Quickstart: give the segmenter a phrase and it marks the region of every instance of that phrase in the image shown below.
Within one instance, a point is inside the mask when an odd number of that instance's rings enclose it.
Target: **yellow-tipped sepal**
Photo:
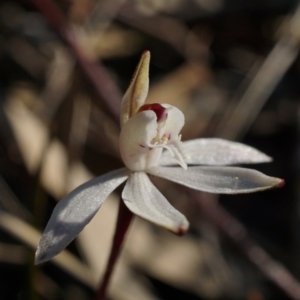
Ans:
[[[120,123],[121,127],[138,111],[139,107],[143,105],[147,96],[149,87],[149,71],[150,55],[150,51],[145,51],[142,55],[139,63],[133,77],[131,82],[122,100],[121,108]]]

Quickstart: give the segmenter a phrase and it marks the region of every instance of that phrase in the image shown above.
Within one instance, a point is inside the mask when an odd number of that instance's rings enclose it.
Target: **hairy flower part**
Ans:
[[[235,194],[256,192],[284,185],[284,180],[268,176],[255,170],[229,166],[237,164],[271,162],[271,158],[265,154],[251,147],[238,143],[215,138],[198,139],[182,142],[180,132],[184,124],[184,115],[179,109],[168,104],[144,104],[148,91],[149,81],[148,77],[150,54],[147,50],[143,55],[130,85],[122,100],[120,121],[121,127],[119,142],[120,152],[126,168],[119,169],[100,176],[80,186],[63,198],[56,206],[47,225],[38,247],[35,260],[36,264],[47,261],[64,249],[83,229],[95,215],[109,194],[125,181],[122,197],[124,203],[132,212],[141,217],[178,234],[185,233],[189,227],[189,223],[185,216],[171,205],[168,201],[152,183],[148,174],[166,179],[193,189],[212,193],[229,194]]]
[[[175,107],[167,104],[163,104],[161,105],[156,103],[154,104],[147,104],[139,108],[139,112],[127,121],[121,130],[119,143],[120,151],[124,163],[131,171],[144,171],[158,165],[163,149],[168,150],[173,158],[185,169],[187,168],[180,146],[181,142],[180,141],[181,137],[180,132],[184,124],[184,117],[181,111]]]

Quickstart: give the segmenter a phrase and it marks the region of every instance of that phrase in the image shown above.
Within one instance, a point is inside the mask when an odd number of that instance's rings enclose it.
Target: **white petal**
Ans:
[[[227,165],[247,163],[259,163],[268,162],[272,161],[272,158],[261,152],[249,146],[239,143],[216,138],[203,138],[191,140],[182,143],[182,150],[184,154],[185,160],[187,164],[196,165]],[[171,155],[167,152],[164,152],[160,160],[160,165],[171,165],[175,163]]]
[[[188,230],[189,224],[185,216],[175,209],[151,182],[146,173],[142,172],[136,172],[131,175],[128,180],[122,194],[122,197],[127,207],[134,213],[143,218],[177,233],[181,234]]]
[[[119,143],[120,151],[124,164],[131,170],[136,171],[140,171],[144,170],[148,167],[152,166],[157,165],[162,152],[162,148],[151,149],[152,147],[151,142],[157,133],[157,129],[156,114],[151,110],[149,110],[140,112],[128,120],[128,121],[123,127],[120,134]]]
[[[170,135],[169,139],[172,141],[177,140],[183,126],[184,126],[185,122],[184,114],[178,108],[168,104],[162,104],[162,106],[168,109],[168,116],[164,126],[162,129],[162,132],[160,132],[160,135]]]
[[[168,145],[168,148],[167,148],[171,154],[173,159],[184,169],[186,170],[187,169],[187,165],[184,158],[181,147],[180,142],[181,141],[174,141],[173,144]]]
[[[175,162],[179,164],[182,168],[186,169],[187,165],[184,158],[182,150],[181,145],[182,144],[180,140],[181,136],[180,133],[183,126],[184,126],[185,120],[183,113],[177,108],[171,105],[167,104],[162,104],[163,107],[167,108],[167,117],[166,121],[163,126],[159,129],[159,136],[164,136],[168,138],[168,142],[162,147],[168,150],[168,154],[173,164]]]
[[[120,121],[121,127],[135,114],[136,114],[140,106],[142,106],[144,103],[148,93],[149,83],[149,74],[150,52],[146,50],[142,55],[139,63],[133,77],[129,87],[126,92],[122,100],[121,108]]]
[[[96,178],[80,186],[66,196],[57,204],[47,225],[38,247],[35,262],[37,264],[46,261],[50,259],[64,249],[89,222],[93,217],[111,192],[128,178],[128,170],[123,168],[106,174]]]
[[[186,170],[176,167],[156,167],[146,171],[151,174],[183,185],[194,189],[212,193],[229,194],[247,193],[260,191],[276,187],[284,186],[284,181],[278,178],[270,177],[258,171],[249,169],[234,167],[204,167],[190,167]]]

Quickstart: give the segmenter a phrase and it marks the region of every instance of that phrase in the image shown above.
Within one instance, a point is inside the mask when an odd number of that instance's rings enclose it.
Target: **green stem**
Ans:
[[[133,215],[127,208],[122,200],[120,200],[118,215],[116,227],[111,250],[105,273],[101,282],[100,287],[96,295],[95,300],[104,300],[105,298],[107,288],[116,262],[118,257],[127,231],[131,222]]]

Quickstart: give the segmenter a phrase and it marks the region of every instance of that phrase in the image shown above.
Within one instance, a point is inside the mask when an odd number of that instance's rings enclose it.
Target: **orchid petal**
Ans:
[[[163,132],[160,132],[160,136],[166,134],[170,135],[169,139],[170,141],[177,140],[183,126],[184,126],[185,120],[184,114],[176,107],[165,103],[161,105],[166,108],[168,116],[167,115],[167,120],[164,125],[163,128]]]
[[[131,170],[136,171],[140,171],[150,166],[156,165],[159,159],[162,152],[162,148],[158,148],[152,149],[153,145],[152,146],[151,142],[155,137],[157,133],[157,129],[156,114],[151,110],[140,112],[134,116],[130,119],[128,121],[121,130],[119,142],[120,150],[123,162]]]
[[[167,149],[169,154],[172,159],[172,162],[176,161],[179,165],[185,169],[187,169],[187,165],[184,158],[182,150],[181,145],[182,144],[180,140],[181,137],[180,132],[184,125],[185,119],[183,113],[177,108],[171,105],[167,104],[163,104],[161,105],[167,109],[167,118],[163,126],[159,130],[159,136],[161,137],[165,136],[168,140],[166,144],[161,144],[158,146]]]
[[[268,162],[272,161],[272,158],[261,152],[249,146],[239,143],[216,138],[201,138],[188,141],[182,142],[182,150],[184,154],[185,160],[187,164],[196,165],[227,165],[249,163],[261,163]],[[168,152],[164,152],[161,158],[160,163],[162,165],[171,165],[175,163],[173,158]]]
[[[189,167],[186,171],[178,167],[155,167],[147,171],[147,173],[181,184],[190,188],[206,192],[224,194],[231,194],[248,193],[266,190],[275,187],[279,187],[284,185],[284,181],[278,178],[270,177],[258,171],[249,169],[234,167]]]
[[[154,223],[164,227],[174,232],[181,234],[187,231],[189,224],[185,216],[175,209],[151,182],[146,173],[142,172],[136,172],[131,175],[128,180],[122,194],[122,197],[126,206],[134,213],[139,216]]]
[[[142,56],[133,77],[129,87],[126,92],[122,100],[121,108],[121,112],[120,119],[121,127],[138,111],[139,107],[143,105],[147,96],[149,87],[149,74],[150,52],[146,50],[142,55]]]
[[[77,188],[66,196],[57,204],[47,225],[38,247],[36,254],[35,262],[36,264],[47,261],[64,249],[76,236],[92,219],[111,192],[128,178],[128,170],[123,168],[118,170],[110,172],[85,183]]]

